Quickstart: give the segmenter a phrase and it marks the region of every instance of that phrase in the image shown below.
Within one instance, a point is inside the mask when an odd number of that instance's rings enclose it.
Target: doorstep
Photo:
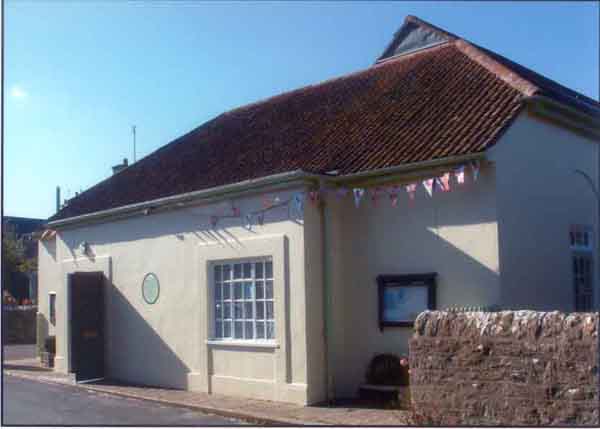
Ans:
[[[354,425],[367,426],[404,425],[408,424],[408,412],[404,410],[368,408],[345,402],[344,406],[299,406],[291,404],[276,402],[170,389],[138,386],[112,381],[104,381],[87,384],[75,384],[70,376],[53,372],[43,372],[4,368],[4,374],[45,382],[68,384],[89,390],[125,397],[150,401],[167,405],[187,408],[217,415],[239,419],[256,424],[279,425],[333,425],[337,426]]]

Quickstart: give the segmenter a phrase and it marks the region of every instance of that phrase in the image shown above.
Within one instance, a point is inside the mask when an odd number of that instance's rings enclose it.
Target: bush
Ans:
[[[50,336],[45,339],[44,346],[45,351],[52,354],[55,354],[56,349],[56,345],[55,336]]]
[[[379,354],[372,359],[367,370],[366,377],[368,384],[381,385],[406,386],[409,384],[408,361],[406,358],[400,358],[392,354]]]

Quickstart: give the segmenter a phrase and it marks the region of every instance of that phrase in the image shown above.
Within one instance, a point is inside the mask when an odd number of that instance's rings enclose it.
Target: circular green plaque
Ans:
[[[142,285],[142,294],[145,302],[149,304],[154,304],[158,300],[160,289],[159,281],[156,275],[152,273],[148,273],[144,278]]]

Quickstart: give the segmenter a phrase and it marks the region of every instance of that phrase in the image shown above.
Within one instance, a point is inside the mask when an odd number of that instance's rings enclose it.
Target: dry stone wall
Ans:
[[[32,344],[36,343],[36,308],[22,309],[9,309],[3,308],[2,333],[4,344]]]
[[[428,311],[421,314],[415,322],[415,333],[410,342],[411,391],[414,417],[419,424],[470,425],[599,425],[600,385],[599,368],[598,313],[575,313],[520,311],[480,312],[456,312]]]

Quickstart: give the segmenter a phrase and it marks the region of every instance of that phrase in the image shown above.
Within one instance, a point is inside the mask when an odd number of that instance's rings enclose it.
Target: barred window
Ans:
[[[570,233],[570,241],[574,290],[575,296],[575,311],[591,311],[594,306],[593,275],[593,257],[592,230],[590,226],[572,225]]]
[[[263,260],[243,261],[213,265],[214,287],[214,338],[219,339],[252,340],[271,340],[275,338],[273,275],[272,260]]]

